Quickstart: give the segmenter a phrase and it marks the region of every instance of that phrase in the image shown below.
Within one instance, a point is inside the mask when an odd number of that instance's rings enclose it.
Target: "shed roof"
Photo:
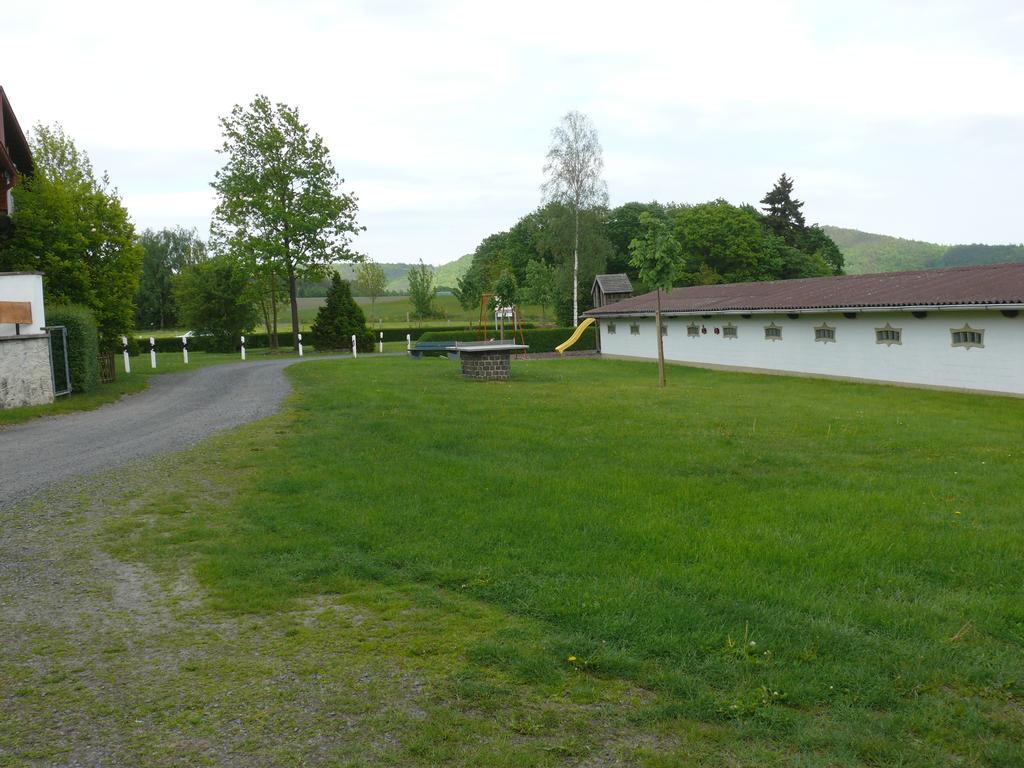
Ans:
[[[1024,305],[1024,263],[1013,263],[874,274],[696,286],[676,288],[662,294],[661,305],[663,312],[689,314],[729,311],[789,311],[830,310],[848,308],[890,308],[977,305]],[[584,312],[585,316],[652,314],[655,309],[655,293],[651,292]]]
[[[604,274],[595,276],[595,282],[601,289],[604,294],[630,293],[633,289],[628,275],[624,274]]]

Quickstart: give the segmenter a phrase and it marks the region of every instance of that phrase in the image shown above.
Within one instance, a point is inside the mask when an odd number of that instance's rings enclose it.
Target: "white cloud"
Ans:
[[[299,107],[306,121],[323,134],[349,187],[360,196],[362,217],[371,228],[359,245],[380,260],[406,260],[414,252],[435,263],[456,257],[539,202],[540,171],[551,127],[571,107],[590,113],[603,137],[612,199],[756,199],[780,171],[802,169],[797,191],[822,213],[855,225],[842,206],[845,195],[857,216],[863,197],[897,186],[893,166],[922,127],[951,124],[984,131],[1000,120],[998,147],[978,153],[951,132],[931,148],[935,165],[972,161],[996,183],[976,193],[987,231],[970,231],[971,221],[949,215],[958,208],[932,184],[901,186],[907,197],[862,224],[878,229],[909,221],[925,236],[982,240],[1024,239],[1000,168],[1020,156],[1005,127],[1024,125],[1024,56],[1014,31],[1019,12],[1007,2],[1003,14],[981,4],[867,2],[852,6],[790,1],[575,3],[251,2],[36,2],[8,9],[6,43],[16,68],[6,70],[4,84],[23,122],[60,121],[111,175],[140,225],[165,224],[172,216],[201,223],[213,207],[208,185],[219,162],[217,117],[260,92]]]

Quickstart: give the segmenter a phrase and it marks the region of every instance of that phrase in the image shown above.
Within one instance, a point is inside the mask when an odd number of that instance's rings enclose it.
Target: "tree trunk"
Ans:
[[[288,266],[289,290],[291,309],[291,318],[293,343],[293,347],[297,352],[298,348],[298,335],[300,330],[297,301],[297,280],[295,272],[294,263],[289,259]]]
[[[656,330],[658,361],[659,387],[666,387],[665,366],[663,346],[662,323],[660,293],[660,288],[656,288]]]
[[[277,331],[278,320],[277,319],[277,302],[276,297],[277,289],[276,276],[271,270],[270,277],[270,288],[272,323],[269,333],[268,341],[268,345],[273,352],[277,352],[279,345]]]
[[[271,330],[271,325],[270,310],[268,304],[266,295],[261,295],[260,302],[259,300],[261,314],[262,314],[268,341],[268,346],[270,346]]]
[[[573,326],[578,325],[578,281],[579,261],[578,257],[579,239],[579,211],[577,207],[575,211],[574,257],[573,262]]]

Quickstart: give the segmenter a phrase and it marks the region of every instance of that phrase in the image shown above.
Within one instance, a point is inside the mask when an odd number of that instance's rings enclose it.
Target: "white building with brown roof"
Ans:
[[[667,360],[705,367],[805,375],[1024,395],[1024,264],[1001,264],[907,272],[686,287],[662,294],[664,349]],[[651,292],[583,313],[598,320],[601,354],[614,357],[656,359],[654,317],[655,294]]]

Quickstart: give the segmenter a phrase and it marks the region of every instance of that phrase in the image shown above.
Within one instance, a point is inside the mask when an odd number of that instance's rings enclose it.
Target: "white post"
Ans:
[[[188,365],[189,361],[188,345],[188,341],[187,337],[182,337],[183,347],[183,360],[185,365]]]
[[[411,338],[411,334],[407,334],[407,351],[411,351],[412,347]]]
[[[246,360],[245,337],[243,334],[241,337],[241,359],[242,361]]]
[[[128,349],[128,340],[126,336],[122,336],[123,352],[123,356],[125,373],[127,374],[131,373],[131,369],[130,360]]]
[[[155,369],[156,367],[155,339],[150,336],[149,340],[151,348],[150,351],[151,364],[151,368]]]
[[[303,356],[302,334],[298,333],[298,352],[299,358]]]
[[[352,349],[353,359],[357,358],[357,346],[356,335],[353,334],[351,337]]]
[[[383,353],[384,349],[383,334],[382,330],[379,334],[379,349],[380,353]]]

